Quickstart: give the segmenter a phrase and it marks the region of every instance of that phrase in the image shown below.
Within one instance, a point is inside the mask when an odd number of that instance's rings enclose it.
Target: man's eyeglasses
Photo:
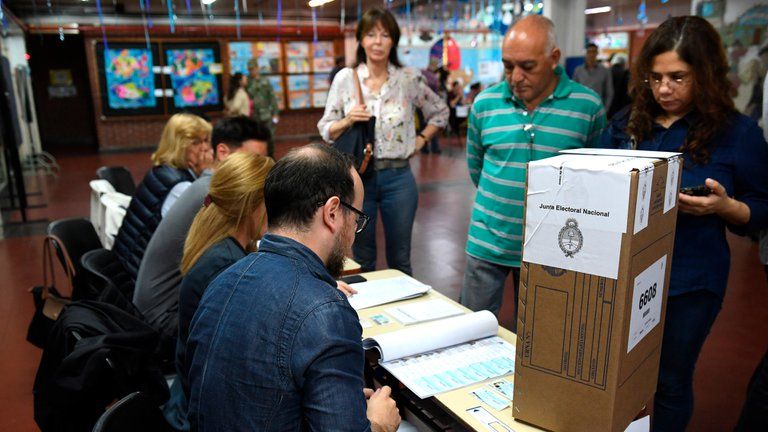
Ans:
[[[362,211],[358,210],[351,205],[341,200],[340,201],[341,205],[348,209],[357,215],[356,222],[356,234],[362,232],[366,227],[370,219],[370,217]]]
[[[342,200],[340,200],[341,205],[356,214],[356,229],[355,233],[357,234],[361,232],[365,229],[368,224],[370,217],[366,214],[359,210],[358,210],[351,205]],[[326,202],[320,202],[316,205],[319,207],[323,206]]]
[[[690,75],[686,74],[684,75],[674,75],[665,80],[663,76],[657,76],[651,75],[649,79],[643,80],[646,86],[653,90],[657,90],[665,83],[670,90],[675,90],[678,88],[686,86],[690,81],[689,79]]]

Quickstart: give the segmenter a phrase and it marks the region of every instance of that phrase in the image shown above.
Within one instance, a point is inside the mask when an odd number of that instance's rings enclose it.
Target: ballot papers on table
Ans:
[[[464,312],[460,307],[444,300],[436,299],[403,304],[388,308],[384,311],[399,321],[404,325],[409,325],[436,320],[458,315],[464,314]]]
[[[356,310],[360,310],[401,300],[418,297],[427,293],[432,288],[408,276],[397,277],[352,284],[351,285],[358,293],[348,298],[350,304]]]
[[[514,372],[515,347],[497,336],[498,330],[498,323],[495,316],[487,310],[453,317],[368,338],[363,341],[364,349],[377,349],[380,355],[379,363],[420,398],[424,398]]]

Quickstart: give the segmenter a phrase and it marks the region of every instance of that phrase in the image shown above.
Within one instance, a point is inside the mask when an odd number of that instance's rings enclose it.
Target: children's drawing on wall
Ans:
[[[720,28],[720,32],[727,49],[730,62],[729,76],[732,86],[732,94],[736,108],[757,121],[761,115],[763,95],[763,83],[768,71],[768,30],[768,3],[753,6],[740,15],[735,21],[726,23]]]

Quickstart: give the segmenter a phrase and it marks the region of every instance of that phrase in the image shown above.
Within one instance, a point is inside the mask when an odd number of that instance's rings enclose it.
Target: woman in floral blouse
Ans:
[[[358,43],[356,67],[343,69],[336,75],[330,89],[324,115],[318,124],[319,131],[326,142],[332,142],[355,122],[366,121],[372,116],[376,117],[373,172],[364,178],[365,196],[363,211],[372,218],[369,227],[357,235],[354,245],[354,258],[361,264],[363,272],[374,270],[376,263],[376,218],[380,210],[385,233],[387,266],[412,274],[410,259],[411,236],[418,200],[418,193],[408,159],[418,152],[447,122],[449,111],[444,101],[429,88],[419,70],[402,67],[397,55],[400,30],[395,19],[390,12],[379,8],[372,8],[360,18],[356,33]],[[428,126],[417,135],[414,123],[415,107],[422,109]],[[364,104],[359,104],[352,73],[357,73],[362,87]]]

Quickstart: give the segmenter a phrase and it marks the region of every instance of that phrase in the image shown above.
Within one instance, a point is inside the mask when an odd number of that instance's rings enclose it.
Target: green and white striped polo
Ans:
[[[524,192],[528,162],[554,156],[559,150],[596,146],[601,132],[606,124],[605,110],[599,97],[594,91],[569,79],[559,65],[555,71],[559,80],[554,92],[529,113],[522,101],[515,97],[506,81],[491,86],[476,97],[469,115],[467,141],[467,161],[471,178],[478,188],[470,222],[466,251],[470,256],[493,263],[515,267],[520,266],[522,254],[522,239],[524,208]]]

